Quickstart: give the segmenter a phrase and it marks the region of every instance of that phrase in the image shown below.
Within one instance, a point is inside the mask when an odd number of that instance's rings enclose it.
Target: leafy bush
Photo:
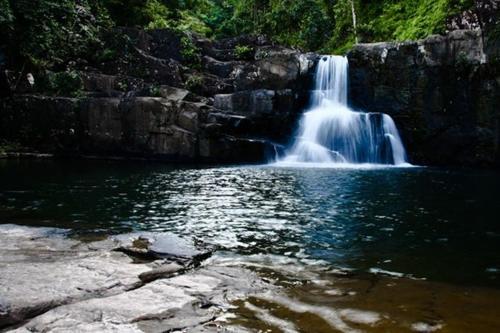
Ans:
[[[252,56],[254,51],[253,48],[247,45],[237,45],[235,48],[235,54],[238,59],[247,59]]]
[[[162,96],[161,91],[161,87],[157,85],[151,85],[149,88],[149,95],[153,97],[160,97]]]
[[[201,65],[200,51],[198,47],[194,44],[192,40],[188,35],[181,36],[181,55],[184,61],[188,63],[190,67],[199,68]]]
[[[95,49],[101,47],[100,40],[100,33],[102,29],[110,26],[110,21],[105,11],[95,1],[79,0],[81,1],[62,0],[58,1],[44,0],[33,1],[29,0],[15,0],[8,3],[3,0],[1,5],[4,9],[6,4],[10,4],[11,20],[3,21],[13,30],[7,43],[10,58],[37,67],[43,67],[64,66],[69,59],[88,56]]]
[[[185,83],[188,90],[197,90],[202,87],[203,83],[203,79],[201,76],[194,74],[188,77]]]
[[[158,0],[148,0],[145,7],[143,12],[144,20],[149,21],[146,26],[149,29],[157,29],[166,28],[170,26],[171,24],[168,19],[169,15],[169,11],[167,7]]]
[[[55,73],[51,72],[47,72],[40,78],[36,84],[37,91],[47,94],[57,96],[79,97],[82,93],[83,87],[83,82],[78,72],[72,71],[62,72]]]
[[[477,12],[479,4],[496,0],[270,0],[60,0],[0,0],[0,45],[7,57],[19,69],[25,65],[62,71],[66,70],[69,62],[78,58],[91,59],[103,62],[113,60],[124,45],[110,46],[108,40],[104,48],[103,33],[113,26],[140,27],[148,29],[169,28],[185,34],[189,31],[208,37],[230,37],[242,34],[267,34],[272,40],[289,46],[328,53],[343,53],[355,43],[356,37],[361,41],[368,42],[391,40],[397,41],[422,38],[432,34],[445,32],[448,17],[467,9]],[[188,36],[182,39],[182,57],[197,69],[200,63],[199,52]],[[355,11],[358,23],[356,36],[353,27],[352,5]],[[246,50],[240,49],[240,57],[245,57]],[[496,35],[497,29],[492,27],[492,35]]]
[[[18,152],[22,150],[23,148],[21,144],[17,142],[10,141],[2,139],[1,141],[0,139],[0,154],[2,154],[10,152]]]

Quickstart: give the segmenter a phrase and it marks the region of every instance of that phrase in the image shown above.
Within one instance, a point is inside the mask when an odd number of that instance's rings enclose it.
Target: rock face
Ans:
[[[31,73],[21,75],[11,70],[1,70],[0,77],[0,145],[4,142],[17,147],[26,147],[26,151],[59,155],[110,156],[156,159],[172,161],[229,163],[238,162],[264,162],[274,158],[283,145],[290,142],[300,114],[307,104],[317,56],[277,46],[261,36],[248,36],[214,41],[191,36],[189,53],[184,49],[186,42],[179,34],[169,30],[144,31],[131,28],[123,28],[110,33],[108,46],[119,44],[113,57],[96,62],[76,61],[75,69],[82,89],[71,97],[64,97],[59,93],[48,96],[39,85],[54,73]],[[418,42],[362,44],[356,45],[348,55],[350,66],[350,99],[352,106],[369,112],[386,113],[393,117],[401,133],[412,163],[428,165],[481,166],[500,166],[500,126],[498,106],[500,102],[500,43],[493,33],[484,33],[478,30],[456,30],[445,36],[433,36]],[[0,156],[19,156],[8,151]]]
[[[206,332],[215,331],[217,320],[229,306],[231,301],[251,293],[264,291],[268,286],[252,273],[245,270],[215,265],[194,269],[193,260],[209,253],[187,241],[168,234],[138,233],[123,235],[101,241],[85,243],[67,238],[65,230],[46,228],[33,228],[14,225],[0,225],[0,329],[10,329],[14,332],[32,332],[36,331],[53,332],[160,332],[184,330]],[[146,260],[142,254],[156,254]],[[132,258],[122,253],[127,248]]]
[[[433,36],[419,42],[363,44],[358,45],[348,54],[350,65],[350,100],[354,107],[370,112],[384,112],[393,117],[399,128],[413,163],[428,165],[500,166],[500,71],[500,61],[498,43],[482,35],[481,31],[460,30],[452,32],[445,36]]]
[[[179,35],[169,30],[156,30],[149,32],[133,29],[118,29],[110,42],[123,41],[114,58],[96,64],[76,66],[83,89],[76,98],[44,96],[36,86],[30,91],[18,88],[0,100],[0,139],[43,152],[63,154],[136,157],[195,162],[264,162],[275,154],[274,144],[287,142],[292,133],[298,116],[307,98],[310,78],[316,59],[315,54],[303,54],[297,51],[276,46],[262,37],[242,37],[216,41],[212,41],[191,36],[190,41],[196,57],[187,58],[183,51]],[[34,81],[43,83],[45,74],[35,74]]]

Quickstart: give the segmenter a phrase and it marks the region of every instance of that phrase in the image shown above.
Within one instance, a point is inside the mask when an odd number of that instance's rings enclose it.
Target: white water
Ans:
[[[340,56],[323,56],[317,67],[315,87],[312,97],[311,107],[302,117],[299,127],[298,136],[284,158],[278,161],[278,165],[323,166],[351,166],[389,165],[408,166],[406,153],[397,129],[391,117],[385,114],[356,112],[350,109],[347,104],[348,74],[348,62],[346,57]]]

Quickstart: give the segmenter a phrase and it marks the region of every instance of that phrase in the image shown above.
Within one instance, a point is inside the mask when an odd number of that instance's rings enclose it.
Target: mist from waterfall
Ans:
[[[357,112],[350,109],[347,104],[348,78],[348,61],[346,57],[340,56],[323,56],[318,63],[315,81],[315,87],[311,97],[311,106],[303,115],[299,125],[298,135],[283,159],[278,160],[278,164],[285,165],[317,165],[321,166],[378,165],[387,165],[408,166],[406,153],[397,129],[391,117],[385,114]]]

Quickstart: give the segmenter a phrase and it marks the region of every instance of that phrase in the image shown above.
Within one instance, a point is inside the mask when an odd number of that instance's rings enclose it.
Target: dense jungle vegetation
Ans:
[[[457,14],[474,8],[480,0],[282,0],[36,0],[0,0],[0,63],[5,62],[45,67],[59,66],[76,57],[102,56],[102,34],[116,26],[139,27],[147,29],[170,28],[182,33],[192,32],[211,38],[228,37],[243,34],[266,34],[278,43],[307,50],[335,53],[346,52],[356,41],[363,42],[417,39],[436,33],[445,33],[447,20]]]

